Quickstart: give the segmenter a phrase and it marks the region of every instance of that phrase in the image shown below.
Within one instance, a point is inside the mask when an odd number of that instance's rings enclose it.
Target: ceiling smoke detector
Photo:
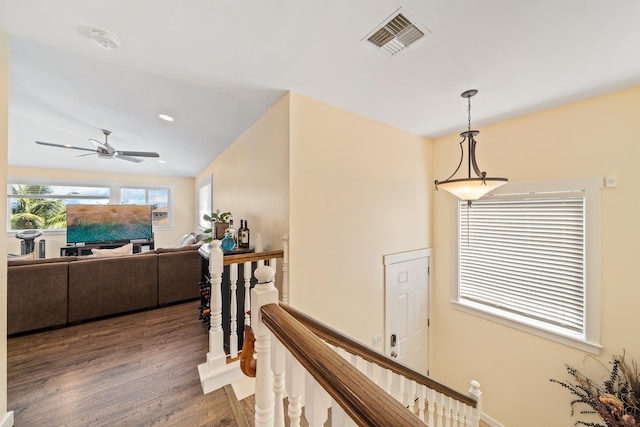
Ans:
[[[121,43],[120,39],[116,35],[105,30],[91,29],[90,34],[91,39],[99,46],[105,49],[110,50],[114,50],[118,48]]]
[[[400,8],[368,34],[363,40],[371,44],[380,51],[391,56],[395,55],[415,42],[424,36],[432,33],[425,27],[414,23],[406,16],[406,12],[401,12]]]

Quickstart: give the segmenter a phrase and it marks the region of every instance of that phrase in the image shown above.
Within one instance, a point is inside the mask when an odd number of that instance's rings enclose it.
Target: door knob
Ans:
[[[392,351],[391,353],[391,357],[393,358],[397,358],[398,356],[397,352],[396,351]]]

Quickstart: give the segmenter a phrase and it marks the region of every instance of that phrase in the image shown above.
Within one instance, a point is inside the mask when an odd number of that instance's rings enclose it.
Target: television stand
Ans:
[[[92,255],[92,249],[113,249],[129,244],[126,242],[102,242],[104,243],[78,244],[72,244],[64,246],[60,248],[60,257],[69,256],[77,256]],[[136,240],[128,242],[133,244],[133,254],[155,249],[154,248],[154,240]]]

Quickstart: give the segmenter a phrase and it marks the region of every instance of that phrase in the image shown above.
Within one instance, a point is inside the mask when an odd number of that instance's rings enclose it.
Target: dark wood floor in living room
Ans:
[[[8,338],[8,409],[14,411],[15,427],[56,426],[238,426],[224,389],[203,395],[196,365],[204,362],[207,346],[207,335],[198,319],[198,302],[190,302],[163,308],[91,322],[65,328]]]

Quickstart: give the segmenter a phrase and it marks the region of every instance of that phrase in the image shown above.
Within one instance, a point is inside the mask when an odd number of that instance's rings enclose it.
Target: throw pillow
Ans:
[[[129,243],[121,247],[112,249],[92,249],[92,253],[97,257],[108,257],[133,255],[133,244]]]
[[[196,240],[194,235],[192,234],[190,234],[180,246],[180,247],[189,246],[195,244]]]

